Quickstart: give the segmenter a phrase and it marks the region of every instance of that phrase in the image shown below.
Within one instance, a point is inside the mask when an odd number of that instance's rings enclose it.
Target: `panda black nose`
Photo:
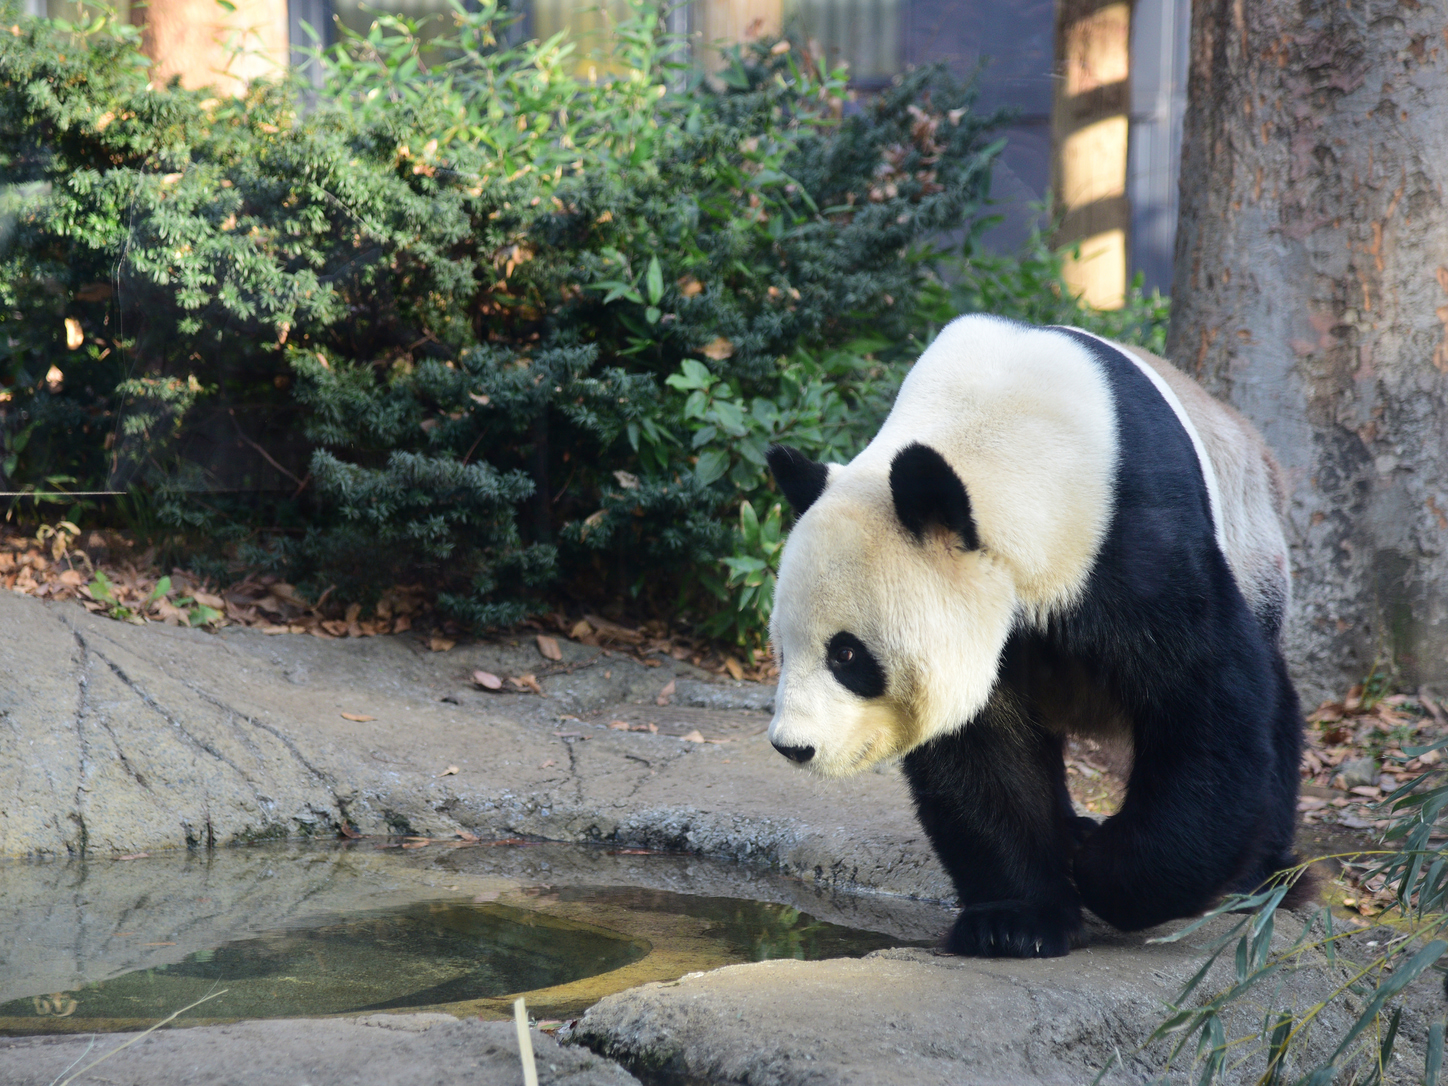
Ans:
[[[782,754],[791,760],[801,765],[807,762],[814,756],[815,750],[814,746],[787,746],[776,742],[772,744]]]

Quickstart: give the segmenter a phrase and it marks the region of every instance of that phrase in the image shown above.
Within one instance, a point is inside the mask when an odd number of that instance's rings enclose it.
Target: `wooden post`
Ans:
[[[1065,278],[1070,288],[1095,308],[1119,308],[1124,302],[1127,280],[1127,234],[1131,217],[1126,187],[1130,97],[1129,86],[1130,4],[1124,0],[1060,0],[1057,17],[1058,79],[1052,114],[1052,184],[1057,214],[1063,216],[1056,243],[1080,242],[1080,257],[1066,261]]]

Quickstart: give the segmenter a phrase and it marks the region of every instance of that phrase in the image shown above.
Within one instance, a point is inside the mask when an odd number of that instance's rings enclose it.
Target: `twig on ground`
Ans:
[[[518,997],[514,1003],[514,1014],[524,1081],[524,1086],[538,1086],[538,1078],[535,1058],[530,1035],[524,997]]]
[[[74,1074],[60,1082],[58,1086],[68,1086],[78,1078],[114,1055],[139,1041],[184,1013],[205,1002],[225,994],[229,988],[208,995],[176,1011],[116,1048],[107,1052]],[[536,1086],[536,1074],[530,1086]]]

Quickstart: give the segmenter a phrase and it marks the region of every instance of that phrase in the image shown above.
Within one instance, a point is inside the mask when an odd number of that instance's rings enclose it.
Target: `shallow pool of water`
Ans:
[[[0,1034],[140,1029],[200,1000],[176,1024],[426,1010],[504,1017],[514,996],[525,993],[531,1012],[543,1018],[576,1014],[609,992],[702,969],[765,959],[858,956],[883,947],[929,942],[942,913],[934,907],[813,893],[803,884],[678,856],[553,845],[440,849],[426,857],[365,847],[283,846],[83,864],[11,864],[0,866]]]

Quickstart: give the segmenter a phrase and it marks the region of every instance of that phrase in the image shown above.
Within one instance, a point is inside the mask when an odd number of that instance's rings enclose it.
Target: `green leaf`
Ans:
[[[1424,1086],[1436,1086],[1442,1063],[1444,1047],[1445,1022],[1440,1020],[1431,1025],[1425,1057],[1425,1063]]]
[[[1279,1013],[1276,1023],[1270,1036],[1268,1051],[1268,1072],[1262,1081],[1262,1086],[1279,1086],[1284,1070],[1287,1047],[1294,1021],[1294,1016],[1290,1012],[1284,1011]]]
[[[142,605],[143,608],[149,606],[166,595],[171,590],[172,584],[171,580],[169,576],[164,576],[158,580],[151,593],[147,596]]]
[[[737,404],[726,400],[717,400],[713,406],[713,414],[722,428],[729,432],[732,436],[741,437],[747,432],[744,422],[745,416]]]
[[[662,298],[663,292],[663,279],[661,266],[656,256],[651,256],[647,267],[645,282],[649,302],[651,306],[658,306]]]
[[[729,465],[729,459],[727,453],[716,449],[710,449],[701,454],[695,466],[694,472],[696,479],[700,485],[707,486],[721,478],[727,470]]]
[[[113,593],[113,586],[104,572],[97,570],[94,578],[88,586],[88,590],[93,598],[114,605],[119,604]]]
[[[740,527],[747,543],[753,544],[758,538],[760,527],[757,515],[751,502],[744,500],[740,506]]]
[[[650,325],[654,325],[658,323],[662,315],[660,310],[655,306],[648,306],[645,311],[645,319]]]
[[[1332,1061],[1339,1059],[1363,1031],[1377,1018],[1386,1002],[1417,977],[1448,950],[1448,941],[1439,939],[1432,941],[1405,963],[1395,968],[1390,977],[1378,986],[1362,1013],[1334,1052]]]

